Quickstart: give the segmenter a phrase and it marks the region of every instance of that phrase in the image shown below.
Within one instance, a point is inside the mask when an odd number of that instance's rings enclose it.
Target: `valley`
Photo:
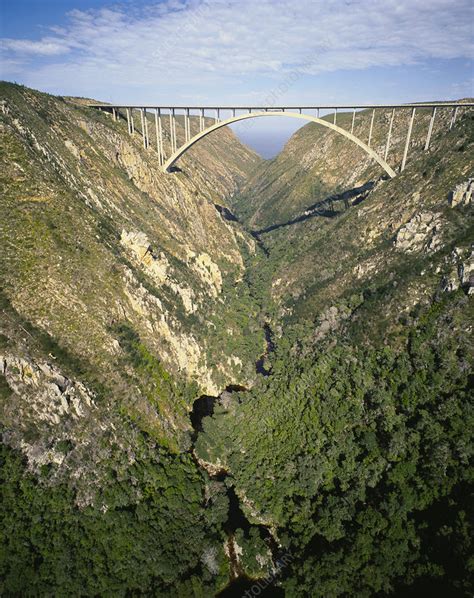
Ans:
[[[182,157],[179,172],[163,174],[152,151],[143,150],[140,138],[128,135],[126,123],[86,106],[82,99],[50,96],[19,85],[2,83],[1,137],[0,390],[3,527],[7,544],[0,569],[5,595],[230,596],[254,595],[283,596],[395,596],[440,586],[453,597],[472,591],[468,557],[472,547],[472,384],[474,113],[462,110],[452,131],[447,117],[440,116],[428,153],[421,142],[431,114],[421,111],[413,132],[412,157],[405,171],[390,179],[359,149],[312,123],[297,131],[276,158],[264,161],[225,128],[215,132]],[[394,123],[392,147],[395,161],[403,155],[405,124],[401,118]],[[382,152],[389,111],[373,125],[373,147]],[[371,114],[359,112],[357,127],[364,131]],[[346,126],[350,114],[340,114],[337,121]]]

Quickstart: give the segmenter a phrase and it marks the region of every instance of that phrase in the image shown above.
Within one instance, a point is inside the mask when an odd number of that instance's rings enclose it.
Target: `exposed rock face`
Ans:
[[[208,462],[198,456],[194,450],[193,452],[194,456],[201,467],[206,470],[210,477],[215,477],[223,474],[227,474],[228,472],[226,465],[222,463],[220,459],[216,459],[215,463]]]
[[[216,298],[222,289],[222,276],[219,268],[216,263],[214,263],[209,255],[205,252],[198,254],[192,251],[188,251],[187,254],[188,258],[188,262],[193,270],[199,275],[201,279],[209,288],[209,292]]]
[[[93,397],[81,382],[75,382],[65,377],[53,366],[47,362],[34,363],[30,360],[10,355],[0,355],[0,372],[5,378],[12,391],[20,395],[25,395],[29,396],[28,407],[31,417],[52,424],[59,424],[62,417],[69,417],[75,419],[84,416],[87,411],[94,407]]]
[[[471,205],[474,191],[474,178],[470,178],[464,182],[457,185],[454,189],[450,195],[449,199],[449,203],[453,208],[459,206],[466,206]]]
[[[217,394],[218,388],[206,363],[205,354],[196,337],[181,330],[180,324],[173,315],[166,310],[159,298],[153,295],[141,284],[136,280],[131,271],[127,269],[124,274],[125,290],[131,310],[126,313],[131,320],[134,312],[145,319],[148,330],[166,343],[162,350],[162,356],[165,360],[176,364],[179,370],[186,372],[191,376],[197,376],[201,383],[207,392]]]
[[[466,291],[469,295],[474,294],[474,250],[472,250],[470,255],[465,262],[460,265],[459,272],[461,284]]]
[[[144,232],[128,232],[123,230],[121,236],[121,243],[129,252],[134,260],[153,280],[159,286],[166,285],[181,298],[184,308],[187,313],[192,313],[196,311],[197,307],[193,302],[195,295],[194,291],[187,285],[177,283],[173,276],[173,272],[170,264],[164,252],[156,253]]]
[[[152,277],[160,284],[166,280],[169,267],[169,263],[164,254],[156,254],[153,250],[151,245],[145,233],[139,231],[129,232],[122,230],[121,237],[121,242],[124,247],[128,248],[138,261],[146,267]]]
[[[27,458],[29,467],[33,471],[42,466],[52,463],[59,465],[64,461],[65,451],[63,447],[73,446],[76,442],[80,429],[89,424],[91,413],[96,411],[94,396],[80,381],[71,379],[63,375],[59,369],[44,360],[36,362],[29,358],[20,357],[10,354],[2,354],[0,358],[0,375],[4,377],[12,393],[10,397],[0,403],[1,422],[9,428],[4,437],[11,445],[21,449]]]
[[[430,212],[420,212],[411,218],[407,224],[401,227],[396,236],[395,243],[395,247],[402,251],[410,252],[424,251],[428,253],[432,253],[438,249],[441,243],[441,227],[442,223],[441,216]]]

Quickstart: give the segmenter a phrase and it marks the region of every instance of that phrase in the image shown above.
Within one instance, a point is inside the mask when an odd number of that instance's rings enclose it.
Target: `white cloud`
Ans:
[[[207,0],[167,0],[159,3],[152,2],[144,8],[122,7],[88,11],[71,10],[67,27],[52,30],[50,35],[40,40],[1,40],[2,57],[9,60],[9,74],[16,69],[27,84],[52,90],[76,93],[126,85],[130,88],[156,88],[156,96],[165,89],[174,89],[176,94],[185,93],[186,86],[194,85],[197,91],[204,85],[215,87],[235,86],[238,80],[247,92],[255,78],[283,78],[294,71],[311,75],[343,69],[357,69],[412,64],[429,59],[448,59],[472,56],[472,29],[473,9],[472,0],[329,0]]]
[[[45,38],[39,41],[8,39],[2,39],[0,42],[0,49],[4,52],[10,52],[14,55],[21,55],[50,56],[63,54],[69,51],[69,47],[63,40],[58,39]]]

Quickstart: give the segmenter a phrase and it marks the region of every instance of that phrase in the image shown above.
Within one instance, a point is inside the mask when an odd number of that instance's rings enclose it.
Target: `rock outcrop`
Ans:
[[[474,191],[474,178],[470,178],[464,182],[457,185],[451,193],[449,197],[449,203],[451,207],[463,206],[467,206],[471,205],[473,197]]]
[[[430,253],[435,251],[441,246],[441,234],[442,222],[441,215],[429,212],[421,212],[414,215],[407,224],[401,227],[396,236],[395,241],[395,246],[398,250],[409,252],[423,251]]]

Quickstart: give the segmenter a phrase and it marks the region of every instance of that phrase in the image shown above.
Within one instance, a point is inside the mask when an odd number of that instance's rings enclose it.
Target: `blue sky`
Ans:
[[[113,102],[176,104],[291,104],[396,102],[449,99],[474,96],[473,71],[474,3],[470,0],[141,0],[114,2],[103,0],[1,0],[0,77],[52,93],[85,96]],[[240,135],[267,155],[272,154],[299,124],[284,118],[275,127],[275,119],[260,119],[237,129]]]

